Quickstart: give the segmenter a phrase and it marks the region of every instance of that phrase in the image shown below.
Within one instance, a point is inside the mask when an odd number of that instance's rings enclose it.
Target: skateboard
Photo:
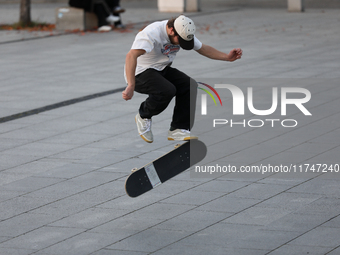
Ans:
[[[196,140],[190,140],[176,147],[171,151],[141,168],[136,170],[127,177],[125,184],[125,189],[127,194],[131,197],[136,197],[151,190],[161,184],[177,175],[202,160],[206,156],[207,150],[206,145],[202,141]]]

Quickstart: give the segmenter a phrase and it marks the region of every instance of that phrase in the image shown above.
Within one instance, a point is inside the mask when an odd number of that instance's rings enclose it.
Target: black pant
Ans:
[[[106,18],[112,13],[114,8],[118,6],[119,6],[119,0],[93,0],[93,11],[96,15],[98,19],[98,27],[105,26],[103,25],[108,25]],[[121,21],[117,21],[119,22],[115,22],[115,25],[121,24]],[[115,15],[118,16],[120,15]]]
[[[175,105],[171,125],[172,128],[189,130],[193,127],[196,106],[197,84],[194,80],[182,72],[169,66],[162,71],[158,71],[153,69],[148,69],[136,76],[136,82],[135,91],[143,94],[147,94],[150,96],[140,105],[139,113],[142,118],[149,118],[149,119],[165,110],[171,101],[173,97],[176,97]]]

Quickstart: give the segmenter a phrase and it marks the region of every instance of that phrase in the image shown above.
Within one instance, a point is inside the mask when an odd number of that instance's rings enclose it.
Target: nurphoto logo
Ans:
[[[279,91],[278,87],[272,87],[271,94],[271,98],[265,101],[271,102],[270,108],[261,110],[255,108],[254,101],[253,88],[248,86],[246,98],[241,89],[235,85],[227,84],[215,84],[214,87],[198,81],[198,84],[203,85],[211,90],[218,98],[221,106],[223,106],[221,98],[216,89],[226,89],[232,94],[232,112],[233,116],[245,115],[245,105],[247,106],[249,111],[254,115],[259,116],[270,116],[277,110],[280,98],[280,116],[287,116],[287,106],[292,105],[296,107],[300,110],[300,112],[306,116],[310,116],[312,115],[304,105],[306,103],[311,100],[311,95],[310,91],[304,88],[296,87],[282,87]],[[261,127],[268,123],[273,127],[278,123],[280,123],[282,127],[295,127],[299,124],[296,119],[283,119],[283,120],[274,118],[242,120],[243,121],[235,121],[232,119],[213,119],[213,127],[220,125],[226,125],[228,124],[232,127],[238,125],[238,126]],[[199,87],[197,87],[207,93],[201,95],[201,115],[207,115],[208,113],[207,94],[211,97],[217,106],[217,103],[213,94],[209,90]],[[228,104],[224,107],[231,107]],[[246,100],[247,104],[244,104]]]

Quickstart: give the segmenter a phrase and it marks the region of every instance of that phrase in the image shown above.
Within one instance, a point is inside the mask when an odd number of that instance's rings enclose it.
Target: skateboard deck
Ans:
[[[190,140],[157,159],[149,163],[143,167],[137,170],[130,174],[126,180],[125,185],[125,189],[127,194],[131,197],[136,197],[144,193],[149,191],[168,180],[189,168],[200,161],[206,156],[207,150],[206,145],[202,142],[198,140]]]

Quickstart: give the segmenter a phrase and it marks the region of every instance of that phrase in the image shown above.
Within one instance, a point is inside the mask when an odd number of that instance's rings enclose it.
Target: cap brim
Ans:
[[[185,50],[192,50],[194,47],[194,37],[192,40],[188,41],[183,39],[182,37],[178,36],[179,40],[179,43],[180,47],[184,49]]]

